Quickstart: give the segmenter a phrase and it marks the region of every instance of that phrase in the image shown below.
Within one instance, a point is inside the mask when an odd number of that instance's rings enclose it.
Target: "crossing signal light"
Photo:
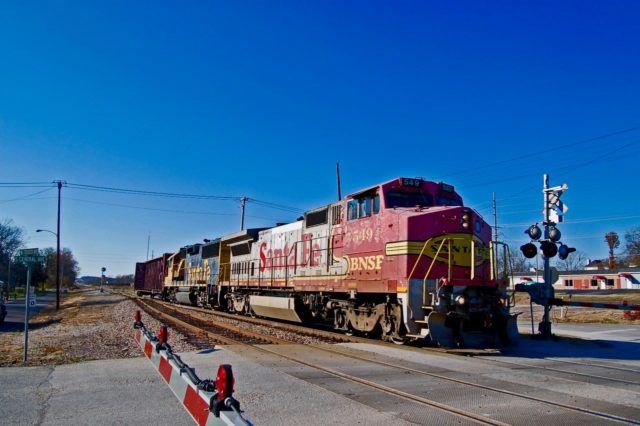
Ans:
[[[525,232],[532,240],[536,240],[537,241],[542,235],[542,233],[541,228],[534,224],[529,227]]]
[[[536,246],[532,243],[523,244],[520,248],[523,254],[526,258],[532,258],[536,256],[538,250]]]
[[[558,249],[558,253],[559,259],[564,260],[566,260],[570,253],[574,252],[577,250],[574,248],[569,247],[562,243]]]
[[[561,238],[561,234],[560,230],[555,227],[550,227],[548,232],[549,238],[551,241],[556,242],[560,240]]]
[[[541,250],[544,256],[548,258],[552,258],[553,257],[558,253],[558,249],[557,245],[553,242],[549,241],[543,241],[541,244]]]
[[[217,394],[216,396],[218,400],[223,400],[227,398],[232,396],[234,389],[233,389],[235,381],[234,378],[231,365],[223,364],[219,366],[217,374],[215,383]]]
[[[167,343],[169,338],[169,331],[167,326],[163,324],[161,326],[157,335],[160,345],[163,345]]]

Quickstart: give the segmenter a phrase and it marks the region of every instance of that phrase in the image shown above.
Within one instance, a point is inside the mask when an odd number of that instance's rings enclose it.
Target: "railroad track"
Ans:
[[[192,336],[205,335],[210,339],[210,343],[217,344],[290,344],[291,341],[272,336],[263,335],[257,332],[235,326],[208,318],[204,318],[200,316],[185,312],[170,306],[162,305],[162,309],[158,308],[159,302],[137,299],[136,303],[149,313],[158,319],[162,319],[164,322],[176,325],[180,328],[187,331],[188,335]]]
[[[354,342],[371,342],[371,339],[363,338],[356,336],[349,336],[342,333],[328,330],[324,328],[305,325],[299,325],[267,319],[247,316],[242,314],[234,314],[197,307],[185,305],[177,305],[167,302],[161,302],[156,302],[170,308],[171,307],[179,306],[181,310],[198,313],[216,321],[216,318],[223,318],[232,321],[246,323],[258,326],[262,326],[293,333],[302,336],[306,336],[312,338],[317,338],[327,343]]]
[[[510,424],[508,417],[502,418],[496,413],[492,416],[480,414],[421,395],[417,392],[407,392],[360,375],[345,372],[333,367],[321,365],[310,357],[310,351],[328,353],[345,358],[353,364],[361,367],[367,364],[375,365],[378,370],[384,368],[392,374],[408,374],[418,377],[428,377],[430,382],[447,383],[457,389],[456,394],[481,394],[490,400],[501,401],[508,399],[515,401],[526,401],[540,406],[542,411],[553,409],[567,413],[572,416],[571,422],[605,423],[614,422],[640,425],[640,421],[636,420],[637,416],[626,417],[595,409],[583,407],[538,396],[474,382],[457,377],[453,377],[444,372],[425,371],[426,366],[413,368],[399,363],[398,358],[380,360],[378,355],[359,351],[346,347],[331,345],[314,345],[303,351],[304,356],[288,353],[278,350],[278,345],[292,345],[291,341],[271,336],[257,336],[252,333],[250,339],[245,338],[248,331],[225,323],[215,322],[216,332],[208,326],[203,329],[201,322],[214,322],[211,318],[202,317],[198,312],[186,314],[170,306],[163,305],[161,309],[172,309],[172,314],[158,314],[164,319],[178,325],[181,328],[191,329],[193,333],[204,332],[215,341],[223,344],[242,346],[247,351],[265,353],[355,384],[384,394],[443,412],[472,423],[496,425]],[[230,330],[236,334],[219,336],[220,330]],[[453,355],[439,351],[439,355]],[[370,345],[372,340],[364,340]],[[640,415],[640,410],[636,410],[636,414]],[[156,312],[160,311],[156,308],[152,308]]]
[[[252,350],[274,355],[282,359],[320,371],[341,379],[400,398],[437,409],[471,421],[477,424],[501,426],[507,425],[505,423],[432,400],[373,382],[353,375],[342,373],[336,370],[316,365],[300,358],[281,354],[257,343],[247,341],[247,335],[251,333],[244,329],[239,329],[228,324],[220,323],[215,324],[224,335],[211,331],[210,326],[203,329],[198,325],[194,325],[191,321],[198,321],[202,320],[191,314],[186,314],[170,307],[163,305],[163,309],[171,310],[171,314],[160,310],[147,301],[138,300],[137,303],[150,314],[169,323],[173,324],[190,333],[204,333],[214,342],[228,345],[245,346]],[[267,335],[263,340],[275,345],[292,344],[290,341]],[[230,330],[237,333],[236,338],[231,337],[226,333]]]
[[[598,381],[614,382],[622,384],[640,386],[640,371],[632,369],[609,366],[596,363],[591,363],[567,361],[552,358],[538,359],[534,360],[535,363],[523,363],[512,361],[477,357],[477,359],[487,362],[525,369],[529,371],[539,371],[545,373],[559,373],[565,375],[591,379]],[[623,372],[628,375],[632,375],[636,376],[637,380],[630,380],[618,378],[613,374],[608,376],[581,372],[563,368],[557,364],[561,364],[601,369],[602,370],[609,370],[615,373],[619,372]]]

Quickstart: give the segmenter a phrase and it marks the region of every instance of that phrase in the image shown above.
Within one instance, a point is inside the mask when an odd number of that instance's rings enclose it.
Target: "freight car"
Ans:
[[[145,295],[161,295],[163,291],[163,283],[166,272],[166,268],[167,262],[171,254],[169,253],[156,258],[142,262],[136,263],[134,282],[134,289],[138,296]]]
[[[198,244],[183,248],[166,261],[163,295],[178,302],[208,305],[228,311],[299,322],[318,321],[332,323],[334,328],[345,332],[379,336],[399,344],[412,339],[428,337],[444,346],[491,346],[498,337],[505,341],[518,335],[515,320],[510,313],[505,283],[495,279],[491,258],[493,251],[490,226],[473,210],[463,205],[462,199],[451,185],[414,178],[399,178],[355,192],[340,201],[309,211],[298,221],[270,228],[245,230],[223,237],[207,246]]]

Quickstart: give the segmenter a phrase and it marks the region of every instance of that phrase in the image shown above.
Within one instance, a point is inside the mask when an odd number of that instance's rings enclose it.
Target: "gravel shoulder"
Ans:
[[[30,320],[29,330],[28,359],[27,363],[23,363],[24,339],[23,331],[0,333],[0,367],[13,366],[39,366],[58,365],[93,360],[141,357],[142,353],[133,338],[133,320],[135,311],[139,309],[132,301],[120,295],[91,289],[70,292],[61,302],[60,310],[56,311],[54,307],[47,308]],[[186,342],[185,336],[175,330],[171,330],[171,345],[177,352],[194,351],[195,347]],[[150,330],[157,331],[160,323],[148,315],[143,315],[143,321]]]

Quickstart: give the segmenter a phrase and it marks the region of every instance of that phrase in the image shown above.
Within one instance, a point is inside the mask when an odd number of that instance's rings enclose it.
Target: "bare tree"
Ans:
[[[624,238],[626,243],[625,248],[626,259],[627,263],[635,265],[640,265],[640,226],[630,230],[625,233]]]
[[[612,231],[605,234],[605,241],[609,248],[609,256],[608,261],[609,265],[609,269],[615,269],[616,263],[614,254],[614,250],[620,246],[620,241],[617,232]]]
[[[506,256],[508,273],[523,272],[528,272],[532,266],[531,260],[525,257],[519,248],[510,246]],[[497,276],[500,277],[504,275],[504,263],[505,257],[503,249],[498,249],[497,262]]]
[[[63,248],[61,252],[61,267],[62,277],[61,279],[63,287],[67,287],[71,284],[75,283],[79,270],[78,263],[75,259],[72,252],[69,248]],[[46,266],[47,284],[50,288],[56,286],[55,278],[56,280],[56,266],[57,258],[55,249],[50,247],[42,250],[44,256],[46,256],[46,260],[45,264]]]
[[[6,280],[8,284],[13,281],[10,276],[15,276],[15,271],[11,271],[11,258],[15,253],[23,244],[23,237],[24,233],[22,229],[14,225],[12,219],[3,219],[0,223],[0,280]]]
[[[585,265],[586,265],[588,260],[588,256],[585,252],[581,251],[577,251],[572,253],[564,260],[558,259],[555,264],[556,268],[563,271],[575,271],[584,269]]]

